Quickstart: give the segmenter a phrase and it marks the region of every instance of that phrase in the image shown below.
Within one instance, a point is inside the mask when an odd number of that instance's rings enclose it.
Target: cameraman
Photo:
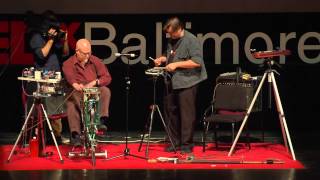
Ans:
[[[37,69],[59,71],[61,71],[61,67],[64,58],[65,60],[69,54],[69,48],[67,38],[67,33],[60,30],[60,24],[58,20],[52,11],[45,11],[42,15],[42,21],[39,27],[39,31],[34,31],[31,36],[30,45],[34,55],[35,65]]]
[[[69,52],[69,48],[67,38],[67,33],[60,29],[60,24],[54,13],[48,10],[41,14],[40,22],[31,22],[37,25],[36,26],[30,27],[28,31],[30,39],[29,44],[34,57],[34,63],[36,70],[61,72],[61,66],[64,60],[68,58]],[[45,103],[47,113],[51,122],[54,134],[57,140],[58,144],[62,144],[61,131],[62,133],[62,128],[61,117],[54,120],[50,119],[50,115],[60,114],[57,112],[55,112],[57,107],[64,101],[62,96],[54,96],[44,98],[44,105]],[[35,84],[30,84],[28,88],[29,94],[35,91]],[[30,108],[32,98],[28,98],[28,107]],[[52,138],[47,139],[51,140]]]

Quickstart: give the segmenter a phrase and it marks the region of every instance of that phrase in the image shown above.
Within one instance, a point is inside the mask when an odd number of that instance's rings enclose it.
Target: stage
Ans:
[[[89,1],[55,1],[39,0],[25,1],[11,0],[2,2],[0,9],[0,88],[1,99],[0,108],[1,119],[0,134],[0,180],[74,179],[78,180],[91,179],[170,180],[174,179],[201,180],[222,180],[226,179],[241,180],[315,180],[320,179],[320,163],[319,129],[316,122],[319,118],[320,96],[319,74],[320,64],[320,24],[318,20],[320,16],[320,1],[310,0],[299,1],[283,0],[254,1],[250,0],[213,1],[207,0],[202,1],[158,0],[149,1],[141,0],[132,1],[128,0],[108,1],[93,0]],[[90,158],[69,158],[67,155],[71,148],[68,141],[69,135],[68,121],[63,119],[63,144],[59,146],[63,160],[62,164],[59,158],[55,146],[48,145],[46,151],[54,154],[47,157],[30,157],[29,146],[18,146],[8,163],[8,157],[27,115],[22,98],[22,82],[16,78],[23,75],[23,71],[35,66],[36,59],[30,43],[31,34],[39,25],[40,16],[46,10],[51,10],[56,14],[59,21],[59,32],[69,32],[64,42],[68,43],[71,57],[76,51],[76,41],[82,38],[90,39],[92,46],[92,54],[100,58],[108,68],[113,82],[108,86],[112,93],[110,104],[110,115],[108,121],[108,136],[101,145],[101,150],[107,152],[107,158],[118,157],[113,159],[98,158],[94,167]],[[144,143],[141,153],[137,151],[140,136],[146,124],[151,104],[159,104],[163,113],[163,105],[164,81],[159,79],[156,86],[145,71],[155,66],[152,59],[161,56],[165,51],[168,36],[163,31],[166,20],[173,16],[177,16],[185,22],[185,29],[195,35],[200,43],[204,64],[209,78],[199,84],[196,103],[197,113],[194,139],[195,145],[193,154],[167,153],[163,150],[170,143],[163,140],[165,136],[161,122],[156,120],[153,127],[152,140],[149,151],[150,159],[139,158],[132,156],[122,156],[125,149],[125,132],[129,131],[128,146],[132,154],[144,158],[146,146]],[[206,152],[202,152],[201,144],[203,123],[203,114],[212,101],[216,83],[216,78],[222,74],[239,72],[240,67],[243,73],[248,73],[254,80],[266,72],[275,72],[275,80],[268,76],[268,82],[276,82],[284,113],[277,111],[277,101],[270,100],[271,86],[262,85],[262,111],[252,115],[246,126],[250,132],[251,149],[244,145],[244,139],[240,139],[231,158],[227,156],[230,145],[230,126],[218,127],[229,132],[222,135],[220,149],[215,149],[212,141],[207,144]],[[280,120],[286,118],[296,159],[292,161],[292,155],[283,144],[283,124]],[[268,59],[272,56],[254,56],[253,51],[268,53],[274,51],[290,50],[290,54],[279,54],[273,57],[275,61],[268,64],[263,58]],[[156,162],[159,157],[179,159],[168,162]],[[124,54],[133,54],[137,57],[116,57],[117,53]],[[268,71],[264,65],[274,65],[274,71]],[[202,161],[202,163],[190,163],[193,159]],[[154,86],[158,92],[154,101],[154,97]],[[208,134],[208,141],[212,140],[212,134]],[[265,134],[264,141],[261,136],[262,130]],[[187,58],[178,54],[180,60]],[[47,30],[40,35],[47,36]],[[33,14],[36,19],[29,18]]]
[[[121,157],[110,160],[103,158],[99,158],[95,167],[91,165],[91,159],[79,158],[73,159],[66,156],[67,151],[72,147],[66,144],[59,146],[63,156],[64,164],[60,162],[54,146],[48,146],[48,151],[53,151],[55,155],[48,157],[42,157],[30,158],[27,152],[28,148],[17,149],[17,154],[13,155],[9,163],[6,163],[7,155],[13,145],[1,145],[1,175],[7,179],[23,179],[32,177],[41,178],[48,178],[57,177],[65,179],[72,179],[79,176],[102,179],[116,178],[117,179],[164,179],[181,178],[185,179],[212,178],[235,179],[241,178],[260,179],[296,179],[302,178],[307,179],[318,177],[319,173],[317,171],[318,166],[317,163],[320,157],[317,153],[319,149],[316,144],[312,143],[311,139],[315,137],[315,133],[309,132],[302,132],[293,136],[296,153],[297,161],[293,161],[288,154],[283,146],[279,142],[279,137],[272,137],[274,133],[266,133],[265,142],[252,142],[250,150],[245,146],[240,143],[237,147],[234,155],[229,158],[226,155],[228,150],[227,143],[219,149],[215,149],[212,143],[209,143],[205,153],[202,152],[202,148],[197,142],[192,155],[197,158],[216,160],[236,160],[241,159],[248,162],[261,162],[267,159],[275,159],[283,161],[283,164],[268,164],[264,163],[250,164],[207,163],[194,163],[176,164],[172,162],[153,162],[131,156]],[[154,159],[158,157],[177,157],[180,159],[188,158],[189,154],[173,153],[167,153],[162,150],[168,143],[161,141],[161,132],[156,134],[150,145],[150,159]],[[102,149],[107,150],[109,158],[122,154],[125,146],[121,141],[120,136],[111,138],[114,143],[108,142],[101,143]],[[130,132],[130,142],[128,146],[132,154],[144,157],[145,153],[145,144],[140,152],[137,151],[138,147],[138,133]],[[258,139],[260,133],[255,133],[252,139],[253,141]],[[199,132],[195,139],[198,143],[199,138]],[[113,133],[119,135],[120,133]]]

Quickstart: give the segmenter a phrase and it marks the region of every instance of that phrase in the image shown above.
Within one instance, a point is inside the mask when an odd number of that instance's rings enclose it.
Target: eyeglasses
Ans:
[[[170,35],[168,36],[174,39],[178,38],[178,36],[179,38],[182,30],[181,28],[180,28],[174,31],[173,32],[172,28],[171,28],[166,31],[167,35]]]

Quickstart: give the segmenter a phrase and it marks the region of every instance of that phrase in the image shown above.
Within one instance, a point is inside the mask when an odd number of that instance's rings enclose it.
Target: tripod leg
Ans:
[[[22,133],[26,132],[25,131],[26,126],[28,121],[30,117],[32,112],[33,112],[34,108],[34,105],[36,104],[33,103],[29,112],[24,123],[20,132],[11,151],[7,160],[7,162],[10,162],[11,156],[12,156],[15,149],[21,137]]]
[[[55,136],[54,136],[52,128],[46,112],[43,106],[43,104],[40,104],[41,108],[46,120],[48,126],[53,139],[57,150],[60,158],[61,163],[63,163],[63,160],[58,146]]]
[[[43,123],[43,119],[42,108],[40,104],[38,103],[37,102],[36,107],[38,115],[38,119],[37,117],[38,123],[38,136],[40,141],[39,144],[39,151],[41,155],[39,156],[45,156],[45,153],[42,152],[44,151],[46,146],[45,138],[45,134],[44,130],[45,131]],[[40,101],[40,100],[41,99],[37,100]]]
[[[272,96],[271,98],[272,94],[272,82],[271,73],[268,73],[268,108],[271,109],[272,103]]]
[[[271,71],[272,82],[273,84],[275,97],[278,111],[280,120],[281,122],[279,123],[283,123],[288,141],[290,149],[290,150],[293,160],[297,160],[296,159],[293,147],[292,145],[290,136],[286,121],[282,105],[278,90],[274,75],[273,71],[272,73]]]
[[[288,144],[286,136],[286,131],[285,133],[284,125],[282,120],[282,116],[284,116],[284,113],[281,113],[279,102],[275,93],[277,92],[275,91],[279,92],[278,91],[277,87],[273,85],[273,90],[275,95],[276,101],[275,100],[276,105],[279,118],[279,120],[281,127],[282,135],[284,144],[287,150],[288,153],[289,147],[288,149]],[[273,82],[272,77],[270,74],[271,82],[271,83]],[[282,105],[281,106],[282,108]]]
[[[27,139],[27,132],[25,131],[22,136],[23,147],[26,147],[27,142],[28,144]],[[24,117],[25,119],[28,115],[28,114],[27,107],[28,109],[27,105],[24,105]]]
[[[148,128],[149,130],[148,126],[150,123],[150,118],[148,118],[147,122],[143,131],[140,142],[138,150],[138,152],[141,152],[142,145],[145,137],[145,134],[147,130]]]
[[[234,141],[233,142],[231,149],[229,151],[228,156],[231,156],[232,152],[233,153],[235,146],[236,145],[241,134],[243,129],[250,114],[260,91],[265,80],[267,75],[267,72],[265,72],[261,81],[251,102],[247,112],[241,125],[241,127],[240,127],[236,137]]]
[[[142,136],[141,134],[141,138],[140,143],[138,148],[138,152],[141,152],[142,145],[144,140],[145,135],[145,131],[144,129]]]
[[[150,119],[151,116],[148,116],[147,121],[144,128],[141,138],[138,150],[138,152],[141,152],[142,145],[145,137],[146,132],[148,131],[150,124],[151,117]]]
[[[155,109],[156,106],[154,105],[152,105],[152,108],[150,116],[150,122],[148,136],[147,145],[145,155],[146,158],[148,158],[149,151],[150,139],[152,128],[153,121]]]
[[[159,113],[159,115],[163,124],[165,130],[167,134],[171,144],[173,148],[175,153],[176,153],[176,149],[172,139],[170,135],[166,124],[165,123],[164,119],[162,115],[158,106],[159,105],[155,105],[158,113]]]

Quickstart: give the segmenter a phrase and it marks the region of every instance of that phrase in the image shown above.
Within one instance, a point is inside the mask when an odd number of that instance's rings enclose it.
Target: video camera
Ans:
[[[43,36],[48,38],[51,39],[60,40],[65,38],[66,34],[67,33],[59,28],[61,27],[51,27],[51,28],[56,30],[57,34],[58,35],[54,35],[47,33],[49,32],[45,32],[44,31]]]
[[[47,12],[42,15],[41,29],[43,37],[48,38],[54,39],[56,40],[60,40],[64,38],[65,38],[66,32],[62,30],[61,30],[59,21],[57,19],[52,13],[53,12]],[[55,29],[57,33],[57,35],[53,35],[48,33],[48,31],[51,29]]]

